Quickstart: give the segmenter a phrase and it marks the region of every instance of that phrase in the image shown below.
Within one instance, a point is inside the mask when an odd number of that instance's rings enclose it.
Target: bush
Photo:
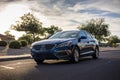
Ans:
[[[28,45],[28,42],[25,40],[21,40],[20,42],[22,47],[24,47]]]
[[[118,44],[114,43],[112,43],[112,47],[115,47],[120,46]]]
[[[17,49],[20,49],[21,45],[19,41],[12,41],[11,43],[10,41],[9,48]]]
[[[29,44],[33,43],[34,40],[32,36],[33,35],[27,34],[25,35],[24,35],[18,39],[19,41],[22,40],[26,40],[28,43]]]
[[[7,42],[5,41],[0,41],[0,46],[7,46]]]

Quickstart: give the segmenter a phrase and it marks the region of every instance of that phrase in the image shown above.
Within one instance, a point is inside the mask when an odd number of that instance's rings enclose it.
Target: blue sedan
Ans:
[[[66,31],[58,32],[57,33],[53,35],[49,38],[45,40],[34,42],[31,46],[31,54],[33,58],[37,63],[41,63],[45,60],[48,59],[46,60],[53,59],[65,59],[69,60],[73,62],[79,62],[79,58],[83,56],[91,56],[95,59],[97,59],[99,56],[99,46],[97,41],[91,34],[86,31],[82,30],[74,30],[70,31]]]

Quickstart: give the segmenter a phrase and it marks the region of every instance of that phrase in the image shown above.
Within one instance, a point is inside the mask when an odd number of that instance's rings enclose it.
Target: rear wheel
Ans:
[[[99,50],[100,49],[96,48],[94,54],[92,55],[93,59],[95,59],[99,58]]]
[[[78,48],[76,47],[73,52],[73,53],[71,61],[75,63],[79,62],[79,57],[80,57]]]

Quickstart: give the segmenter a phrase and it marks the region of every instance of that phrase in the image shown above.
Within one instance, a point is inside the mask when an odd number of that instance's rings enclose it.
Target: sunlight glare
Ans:
[[[26,6],[19,4],[10,4],[12,5],[8,5],[2,12],[1,10],[0,17],[0,28],[1,26],[0,33],[4,34],[3,33],[10,28],[11,24],[15,24],[16,21],[20,20],[20,16],[21,16],[26,13],[31,11],[29,10],[30,9]]]
[[[50,22],[48,18],[39,12],[35,12],[30,10],[29,6],[24,4],[25,5],[21,4],[12,4],[7,6],[6,6],[4,10],[0,12],[0,25],[1,29],[0,30],[0,34],[4,34],[4,32],[8,30],[12,31],[11,34],[15,35],[16,39],[19,39],[17,38],[23,35],[22,33],[24,32],[19,32],[12,30],[10,30],[11,23],[12,24],[16,24],[16,21],[20,21],[20,17],[29,12],[33,14],[34,15],[36,15],[34,16],[40,20],[40,22],[42,22],[43,27],[49,27],[50,26]]]

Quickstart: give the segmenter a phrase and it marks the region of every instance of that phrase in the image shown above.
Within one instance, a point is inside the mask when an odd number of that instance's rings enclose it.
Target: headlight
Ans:
[[[56,48],[67,46],[70,46],[72,42],[73,41],[66,41],[68,42],[64,42],[60,44],[56,45]]]
[[[34,48],[32,47],[34,46],[30,46],[30,49]]]

